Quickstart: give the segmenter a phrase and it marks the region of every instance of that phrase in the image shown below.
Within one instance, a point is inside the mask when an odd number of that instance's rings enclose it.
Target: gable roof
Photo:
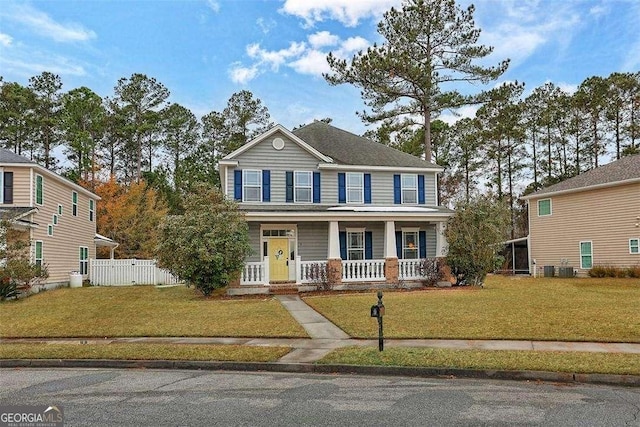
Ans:
[[[635,182],[640,182],[640,154],[625,157],[594,169],[588,171],[559,183],[549,186],[527,196],[521,197],[522,199],[526,200],[542,196],[574,192]]]
[[[337,163],[344,165],[396,167],[431,168],[441,170],[440,166],[425,161],[414,156],[335,127],[321,121],[316,121],[293,131],[295,135],[320,152],[332,158]]]
[[[17,154],[5,148],[0,148],[0,166],[9,165],[19,167],[30,167],[36,169],[38,172],[53,178],[64,183],[80,193],[82,193],[96,200],[102,199],[94,193],[58,174],[23,156]]]

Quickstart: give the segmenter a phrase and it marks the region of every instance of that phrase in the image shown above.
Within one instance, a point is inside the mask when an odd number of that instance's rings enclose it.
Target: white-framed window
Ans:
[[[243,170],[243,189],[242,193],[244,202],[262,202],[262,171],[258,170]]]
[[[365,259],[365,242],[364,229],[346,229],[347,249],[347,260],[361,260]]]
[[[294,171],[294,202],[312,202],[313,192],[313,181],[312,172],[308,171]]]
[[[402,198],[402,204],[414,204],[418,203],[418,176],[415,174],[401,174]]]
[[[43,257],[43,241],[37,240],[39,241],[35,241],[35,251],[34,262],[36,266],[42,267],[44,258]]]
[[[419,259],[419,228],[402,228],[402,259]]]
[[[79,273],[83,275],[89,274],[88,273],[88,247],[79,246]]]
[[[579,245],[580,245],[580,269],[588,269],[592,268],[593,264],[592,241],[581,241]]]
[[[638,238],[631,238],[633,239],[629,239],[629,253],[632,254],[640,254],[640,239]]]
[[[53,230],[54,228],[52,224],[48,224],[47,229],[47,235],[49,236],[53,236]]]
[[[95,203],[93,199],[90,199],[89,202],[89,221],[92,222],[94,221],[94,213]]]
[[[346,173],[346,203],[363,203],[364,197],[364,173]]]
[[[538,209],[538,216],[547,216],[552,214],[552,206],[551,199],[542,199],[537,201]]]
[[[72,214],[73,216],[77,216],[78,210],[77,211],[78,201],[78,193],[74,191],[73,193],[72,191]]]
[[[44,193],[44,179],[42,175],[36,174],[36,189],[35,200],[36,204],[41,205],[43,205]]]
[[[63,213],[63,206],[60,204],[58,204],[57,212],[60,217]]]
[[[57,225],[58,223],[58,216],[57,214],[53,214],[52,217],[52,223],[53,225]]]

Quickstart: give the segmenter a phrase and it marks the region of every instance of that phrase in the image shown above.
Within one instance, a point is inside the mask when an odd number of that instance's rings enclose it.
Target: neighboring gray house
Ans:
[[[443,169],[436,165],[321,122],[317,121],[292,132],[277,125],[218,162],[222,185],[227,197],[237,200],[241,209],[246,212],[253,255],[247,260],[238,289],[232,289],[232,293],[253,292],[268,292],[269,285],[301,285],[318,280],[318,266],[328,265],[327,280],[335,285],[352,282],[379,282],[396,283],[400,280],[418,280],[416,268],[420,259],[445,255],[446,245],[443,233],[446,222],[453,215],[453,211],[437,205],[436,176]]]
[[[529,247],[532,266],[536,268],[536,274],[543,273],[543,268],[553,266],[557,271],[560,266],[573,267],[578,275],[586,275],[587,271],[595,265],[626,267],[640,265],[640,154],[622,158],[521,198],[528,201],[529,225]]]

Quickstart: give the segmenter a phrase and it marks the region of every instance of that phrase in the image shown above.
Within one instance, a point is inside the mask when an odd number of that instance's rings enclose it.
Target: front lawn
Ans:
[[[194,290],[183,287],[157,288],[150,286],[104,287],[66,288],[43,292],[21,300],[0,302],[0,337],[106,337],[157,336],[307,337],[306,332],[277,300],[271,298],[239,300],[205,299]]]
[[[505,339],[622,342],[640,342],[640,282],[636,279],[593,279],[525,278],[498,276],[489,276],[484,288],[465,288],[437,289],[409,292],[384,291],[383,301],[385,305],[384,332],[386,338]],[[375,338],[378,332],[376,319],[370,318],[370,306],[378,301],[373,292],[364,294],[318,296],[306,297],[305,301],[353,337]]]

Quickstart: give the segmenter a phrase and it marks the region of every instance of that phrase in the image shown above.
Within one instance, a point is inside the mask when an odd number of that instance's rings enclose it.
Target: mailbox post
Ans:
[[[379,347],[379,351],[383,351],[384,346],[383,337],[383,317],[385,313],[385,308],[382,299],[383,295],[382,291],[378,291],[377,295],[378,299],[378,303],[371,307],[371,317],[375,317],[378,321],[379,331],[379,337],[378,341]]]

